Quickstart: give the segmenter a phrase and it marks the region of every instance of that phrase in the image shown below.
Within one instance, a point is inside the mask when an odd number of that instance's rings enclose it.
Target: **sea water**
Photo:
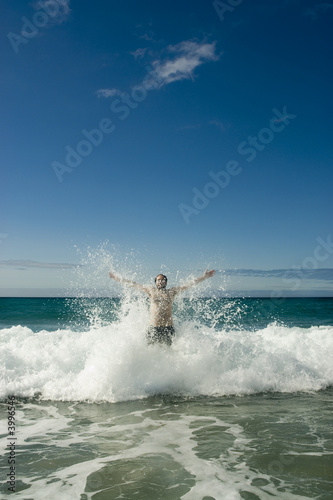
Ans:
[[[147,500],[193,500],[333,499],[333,449],[332,426],[333,366],[333,299],[240,299],[205,297],[181,298],[176,301],[174,309],[176,336],[173,346],[147,345],[145,335],[149,318],[149,304],[143,296],[129,294],[120,298],[0,299],[0,342],[1,452],[2,456],[0,498],[40,499]],[[15,490],[8,490],[10,474],[14,475]],[[15,471],[10,469],[9,458],[15,458]],[[14,435],[7,429],[14,426]],[[9,443],[15,443],[14,453]]]

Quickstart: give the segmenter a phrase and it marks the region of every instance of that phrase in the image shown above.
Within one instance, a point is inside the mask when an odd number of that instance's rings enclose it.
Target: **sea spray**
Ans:
[[[137,255],[121,255],[115,251],[111,252],[106,246],[87,251],[81,258],[81,263],[75,271],[69,296],[63,304],[64,315],[55,327],[39,328],[41,318],[37,317],[39,299],[34,299],[34,325],[11,323],[9,316],[5,323],[13,326],[0,329],[0,397],[12,394],[23,397],[37,397],[54,400],[102,402],[116,402],[146,398],[158,394],[169,394],[189,397],[241,395],[265,392],[278,392],[317,391],[333,384],[333,376],[330,355],[333,348],[332,301],[314,301],[305,303],[294,299],[274,302],[274,316],[266,299],[239,299],[221,298],[208,287],[215,278],[176,297],[173,311],[176,334],[172,346],[147,345],[146,333],[149,322],[149,301],[147,295],[113,282],[108,276],[109,269],[141,283],[153,282],[153,276],[146,276],[139,264]],[[61,311],[61,299],[47,299],[47,304],[40,308],[41,314],[50,315],[55,326],[53,307]],[[184,284],[188,279],[186,271],[172,273],[170,268],[170,285]],[[22,299],[25,310],[29,310],[28,299]],[[217,288],[223,289],[223,281],[217,280]],[[326,324],[315,323],[317,317]],[[106,291],[104,296],[99,296],[101,289]]]
[[[331,490],[332,437],[331,432],[332,397],[333,299],[290,299],[275,302],[273,312],[267,299],[229,299],[200,294],[199,288],[191,295],[179,295],[174,308],[175,340],[172,346],[147,346],[145,337],[149,316],[149,302],[144,295],[119,286],[121,293],[118,298],[87,296],[63,299],[0,299],[0,388],[2,419],[7,417],[7,395],[15,396],[19,472],[16,483],[17,491],[37,500],[52,497],[87,499],[98,494],[111,499],[120,498],[251,498],[264,499],[274,497],[284,500],[329,497]],[[0,495],[8,494],[7,485],[0,483]]]
[[[28,328],[19,326],[0,330],[0,353],[1,371],[0,398],[10,394],[27,397],[39,395],[43,399],[75,401],[107,401],[112,402],[143,398],[156,394],[174,394],[190,396],[221,396],[235,394],[241,395],[269,391],[283,392],[316,391],[333,384],[333,370],[329,354],[333,348],[333,327],[290,328],[273,323],[261,330],[254,331],[240,330],[219,330],[192,320],[177,324],[177,336],[172,346],[148,346],[145,339],[146,322],[148,315],[146,306],[137,300],[131,306],[122,304],[123,315],[116,321],[106,326],[93,326],[84,331],[63,330],[34,332]]]

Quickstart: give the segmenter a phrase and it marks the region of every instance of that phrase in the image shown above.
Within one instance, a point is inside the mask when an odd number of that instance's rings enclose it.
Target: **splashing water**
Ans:
[[[220,327],[220,318],[215,318],[212,309],[212,300],[202,301],[211,313],[211,318],[205,313],[202,320],[189,316],[183,320],[176,316],[176,339],[171,347],[158,345],[148,346],[144,340],[149,316],[147,300],[140,298],[112,302],[114,320],[107,323],[105,319],[94,318],[88,328],[33,331],[26,326],[15,326],[0,330],[1,377],[0,395],[13,394],[24,396],[33,396],[39,393],[43,399],[64,400],[117,401],[141,398],[160,393],[172,393],[192,396],[242,394],[267,391],[292,392],[306,390],[318,390],[333,383],[333,368],[328,354],[333,350],[333,326],[315,326],[308,328],[288,327],[274,323],[256,331],[241,329],[224,329]]]
[[[333,327],[329,325],[303,327],[284,324],[278,316],[272,318],[271,309],[262,302],[258,304],[241,299],[223,299],[212,296],[200,297],[199,293],[207,294],[207,288],[196,288],[191,295],[179,295],[174,304],[175,341],[171,347],[160,345],[148,346],[145,339],[149,318],[149,303],[145,294],[135,294],[132,289],[121,287],[108,279],[108,271],[116,268],[115,256],[104,248],[88,252],[77,270],[77,275],[73,282],[72,290],[76,288],[76,298],[64,301],[68,321],[59,328],[49,331],[21,325],[0,329],[0,395],[39,396],[43,399],[103,401],[112,402],[144,398],[156,394],[172,394],[190,396],[219,396],[235,394],[247,394],[268,391],[290,392],[316,390],[332,385],[333,379],[333,368],[328,354],[333,350]],[[126,268],[127,264],[117,273],[144,283],[148,282],[138,266],[132,276]],[[95,298],[102,284],[110,292],[116,285],[120,297]]]

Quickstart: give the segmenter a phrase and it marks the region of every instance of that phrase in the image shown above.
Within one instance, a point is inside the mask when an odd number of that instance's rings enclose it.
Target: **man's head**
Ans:
[[[159,289],[166,288],[167,282],[167,277],[165,275],[161,274],[159,274],[155,279],[155,283],[157,288]]]

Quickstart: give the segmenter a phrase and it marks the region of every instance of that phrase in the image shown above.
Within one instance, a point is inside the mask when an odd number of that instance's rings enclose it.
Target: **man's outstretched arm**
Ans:
[[[109,272],[109,277],[119,282],[124,285],[132,287],[144,292],[149,293],[148,287],[146,287],[136,282],[119,277],[114,274],[115,273]]]
[[[183,286],[175,287],[175,290],[177,293],[182,292],[190,288],[211,277],[215,274],[215,270],[212,270],[208,271],[208,268],[203,275],[184,285]]]

